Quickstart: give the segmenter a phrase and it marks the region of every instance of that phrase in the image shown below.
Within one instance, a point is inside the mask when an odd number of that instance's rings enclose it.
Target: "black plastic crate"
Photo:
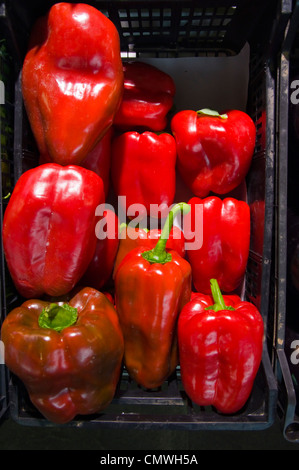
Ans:
[[[277,403],[277,386],[272,365],[272,356],[275,330],[274,303],[271,287],[271,279],[274,215],[275,140],[277,68],[277,53],[291,9],[290,1],[212,1],[114,1],[106,2],[99,0],[90,3],[108,16],[118,28],[124,55],[133,55],[141,60],[156,58],[167,60],[192,57],[199,61],[211,56],[215,60],[230,60],[239,55],[248,45],[248,84],[246,109],[255,122],[257,130],[256,150],[247,180],[247,198],[252,214],[252,228],[250,254],[242,295],[259,307],[264,320],[266,329],[263,358],[250,399],[240,412],[231,416],[220,415],[212,408],[202,408],[194,405],[185,395],[180,378],[180,368],[160,389],[149,392],[143,390],[131,381],[124,370],[113,403],[102,413],[95,416],[79,417],[66,426],[95,426],[102,425],[143,428],[206,429],[256,430],[270,427],[275,420]],[[25,2],[11,0],[2,5],[5,38],[9,42],[14,61],[14,126],[13,145],[10,149],[10,180],[15,182],[22,173],[38,164],[38,155],[23,105],[19,78],[29,32],[36,17],[46,12],[54,2]],[[8,373],[6,384],[8,391],[9,411],[14,420],[22,424],[38,426],[53,426],[33,408],[23,387],[17,378]],[[2,270],[2,300],[1,319],[22,301],[13,288],[1,250]],[[0,210],[5,211],[5,201]]]
[[[279,111],[277,122],[278,136],[276,188],[275,186],[276,212],[275,217],[276,221],[275,262],[274,268],[276,305],[275,312],[276,329],[275,340],[275,350],[276,354],[275,371],[278,383],[278,413],[281,420],[283,432],[286,439],[291,442],[299,442],[299,364],[297,364],[297,352],[296,348],[299,343],[299,324],[298,309],[299,291],[292,278],[291,269],[292,261],[299,238],[299,210],[298,185],[296,179],[299,173],[298,156],[299,144],[296,119],[299,109],[297,97],[299,64],[299,2],[295,1],[293,7],[293,11],[282,46],[279,62],[279,81],[277,97],[277,107]]]

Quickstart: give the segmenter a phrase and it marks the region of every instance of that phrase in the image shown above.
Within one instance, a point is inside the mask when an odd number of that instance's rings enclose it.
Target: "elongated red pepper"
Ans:
[[[67,423],[77,415],[98,413],[108,406],[114,396],[120,373],[124,348],[123,337],[114,307],[104,294],[90,288],[81,289],[68,303],[52,303],[41,300],[28,300],[8,314],[3,323],[1,331],[1,338],[5,346],[5,362],[8,368],[23,381],[33,404],[47,419],[56,423]]]
[[[263,346],[263,335],[264,327],[262,317],[256,307],[251,303],[242,300],[237,296],[222,296],[217,281],[212,278],[211,283],[212,295],[197,294],[190,302],[185,305],[180,314],[178,324],[178,335],[181,376],[184,389],[191,400],[201,406],[214,406],[220,413],[231,414],[240,411],[250,396],[255,378],[261,362]]]
[[[77,283],[84,273],[94,254],[96,243],[95,231],[96,221],[95,211],[98,205],[104,203],[104,194],[103,183],[100,177],[92,171],[76,166],[62,166],[50,162],[27,171],[18,179],[8,204],[4,215],[2,236],[5,255],[8,267],[16,287],[25,298],[37,298],[45,293],[54,296],[60,296],[70,291]]]
[[[250,116],[240,110],[231,110],[223,114],[206,109],[197,112],[192,110],[184,110],[177,113],[171,121],[171,128],[176,140],[178,169],[185,183],[195,196],[203,198],[207,196],[212,192],[221,195],[227,194],[237,187],[244,179],[248,172],[251,163],[255,145],[256,128]]]
[[[179,203],[170,212],[158,241],[153,249],[148,251],[144,248],[136,248],[127,255],[117,270],[115,280],[115,301],[125,342],[124,361],[129,374],[139,385],[150,389],[158,387],[171,375],[178,363],[177,336],[176,328],[178,316],[185,303],[190,300],[191,292],[191,269],[190,264],[173,250],[164,250],[173,221],[173,217],[179,212],[187,213],[190,209],[187,204]]]
[[[22,92],[29,120],[41,155],[48,155],[52,161],[63,165],[72,164],[80,164],[111,126],[123,93],[123,74],[118,33],[113,23],[96,8],[82,3],[74,4],[61,2],[54,4],[46,17],[39,20],[33,30],[29,48],[24,61],[22,71]]]
[[[112,183],[117,196],[123,196],[124,203],[121,203],[122,208],[128,216],[135,216],[135,211],[131,214],[127,213],[129,208],[135,208],[138,203],[138,210],[141,219],[146,216],[162,217],[166,216],[174,199],[176,179],[175,171],[176,157],[176,148],[175,141],[172,135],[165,133],[158,135],[152,132],[147,131],[140,134],[137,132],[127,132],[116,137],[112,143],[111,170]],[[153,207],[159,208],[160,215],[153,212]]]
[[[171,76],[153,65],[137,61],[131,62],[123,61],[124,79],[124,93],[121,103],[114,120],[114,125],[125,131],[144,127],[149,130],[158,131],[164,130],[167,124],[167,115],[172,107],[175,93],[175,84]]]
[[[202,230],[202,246],[198,249],[192,249],[188,250],[188,259],[192,267],[192,273],[193,283],[197,292],[208,294],[210,293],[210,278],[216,278],[222,291],[228,293],[232,292],[239,287],[244,277],[249,254],[250,238],[250,210],[247,203],[233,198],[224,198],[223,200],[215,196],[212,196],[202,199],[195,197],[190,199],[189,203],[191,207],[191,212],[185,217],[191,217],[191,222],[185,225],[194,232]],[[196,227],[195,213],[196,205],[201,205],[202,209],[202,224]],[[188,237],[192,242],[192,233]],[[185,235],[187,239],[187,231]]]
[[[153,249],[161,235],[162,229],[152,229],[148,230],[141,228],[127,226],[121,228],[119,244],[114,266],[113,277],[114,277],[119,266],[122,261],[129,252],[138,247],[143,247],[149,249]],[[174,226],[171,230],[166,245],[166,249],[175,250],[180,256],[185,257],[185,244],[184,235],[180,228]]]

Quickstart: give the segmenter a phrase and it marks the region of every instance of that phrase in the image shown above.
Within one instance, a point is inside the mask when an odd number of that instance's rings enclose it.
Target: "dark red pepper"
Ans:
[[[167,124],[167,115],[172,107],[175,93],[175,84],[171,76],[154,66],[149,64],[137,61],[131,62],[123,61],[124,79],[124,94],[119,109],[116,114],[114,121],[114,125],[122,129],[122,131],[140,128],[144,128],[155,131],[160,131],[164,130]]]

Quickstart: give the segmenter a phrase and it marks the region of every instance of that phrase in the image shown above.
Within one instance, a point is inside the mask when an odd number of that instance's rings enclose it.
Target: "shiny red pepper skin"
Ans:
[[[8,314],[3,323],[1,331],[1,338],[5,346],[5,361],[8,368],[22,380],[28,391],[30,399],[37,409],[49,420],[56,423],[66,423],[70,421],[77,415],[83,415],[97,413],[107,407],[113,398],[120,374],[124,347],[123,337],[114,307],[104,294],[90,288],[84,288],[68,301],[68,305],[76,309],[78,314],[76,322],[67,326],[60,331],[40,325],[39,318],[43,310],[54,304],[41,300],[28,300]]]
[[[245,272],[249,255],[250,237],[250,210],[247,203],[233,198],[224,198],[223,200],[216,196],[210,196],[203,199],[195,197],[188,200],[192,210],[186,216],[186,218],[191,217],[190,226],[192,230],[197,230],[202,231],[202,245],[199,249],[191,250],[187,250],[187,257],[192,267],[192,272],[193,284],[198,292],[206,294],[210,294],[210,278],[216,278],[222,291],[228,293],[232,292],[239,287],[243,279]],[[195,227],[194,217],[196,205],[200,204],[202,208],[202,226]]]
[[[110,173],[111,151],[111,141],[113,133],[113,129],[109,129],[107,132],[91,151],[87,155],[84,159],[79,166],[93,171],[100,176],[103,182],[104,186],[105,197],[107,197],[109,191],[110,183]],[[53,163],[49,157],[50,156],[42,155],[39,159],[39,164]]]
[[[178,336],[181,376],[184,389],[191,400],[201,406],[214,406],[220,413],[229,414],[238,412],[245,404],[251,392],[256,375],[261,362],[263,346],[263,333],[264,329],[262,317],[256,307],[251,303],[242,300],[237,296],[223,296],[224,304],[218,312],[214,307],[210,310],[205,309],[215,304],[212,295],[198,294],[182,309],[178,322]],[[226,306],[232,306],[235,310],[229,310]]]
[[[151,204],[161,208],[161,218],[166,216],[174,199],[176,180],[175,168],[176,162],[176,148],[175,141],[172,135],[165,133],[158,135],[150,131],[146,131],[140,134],[135,131],[124,133],[116,137],[112,142],[111,171],[112,183],[117,196],[126,196],[125,205],[121,204],[122,208],[128,216],[135,216],[135,210],[133,214],[128,214],[128,208],[136,204],[143,205],[138,210],[141,219],[145,216],[155,216],[151,211]]]
[[[41,155],[48,155],[53,162],[63,165],[80,164],[111,126],[123,93],[123,74],[118,33],[113,23],[97,9],[87,4],[62,3],[53,4],[46,18],[39,20],[33,30],[30,46],[24,61],[22,71],[22,91],[25,105],[31,126]]]
[[[94,254],[96,243],[95,231],[96,221],[95,211],[97,206],[104,202],[104,194],[103,183],[100,177],[91,171],[77,166],[61,166],[54,163],[42,165],[27,171],[21,175],[16,184],[4,214],[2,235],[5,255],[10,273],[17,289],[26,298],[37,298],[44,294],[59,296],[69,292],[81,278]]]
[[[140,128],[144,128],[155,131],[161,131],[165,129],[167,124],[167,115],[172,107],[175,93],[175,84],[172,78],[165,72],[150,64],[137,61],[131,62],[123,61],[124,79],[124,93],[121,103],[114,120],[114,125],[124,131]]]
[[[252,159],[255,146],[256,128],[250,116],[240,110],[231,110],[225,113],[226,119],[219,116],[210,116],[191,110],[184,110],[179,112],[172,118],[171,125],[172,132],[175,137],[177,146],[177,157],[178,169],[185,183],[194,195],[202,198],[207,196],[212,192],[219,195],[227,194],[241,184],[248,172]]]

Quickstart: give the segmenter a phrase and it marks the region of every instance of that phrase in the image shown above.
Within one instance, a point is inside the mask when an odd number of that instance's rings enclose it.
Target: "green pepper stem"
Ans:
[[[198,115],[203,115],[213,117],[218,117],[222,119],[227,119],[228,117],[228,115],[226,114],[219,114],[219,112],[214,110],[212,110],[208,108],[204,108],[197,111],[196,111]]]
[[[177,214],[181,212],[184,215],[188,213],[191,209],[190,205],[186,203],[182,202],[176,204],[169,212],[158,241],[153,249],[142,253],[142,257],[151,263],[157,263],[164,264],[172,260],[171,254],[166,251],[166,244],[170,234],[171,228],[172,230],[174,220]]]
[[[205,310],[212,310],[216,312],[222,310],[235,310],[232,306],[228,306],[226,305],[218,283],[216,279],[212,279],[210,280],[211,290],[212,296],[215,303],[211,306],[205,308]]]
[[[68,304],[59,305],[55,303],[50,303],[47,307],[43,309],[38,319],[38,323],[41,328],[45,328],[52,329],[58,332],[62,331],[65,328],[73,325],[77,320],[78,314],[77,309],[72,307]]]

